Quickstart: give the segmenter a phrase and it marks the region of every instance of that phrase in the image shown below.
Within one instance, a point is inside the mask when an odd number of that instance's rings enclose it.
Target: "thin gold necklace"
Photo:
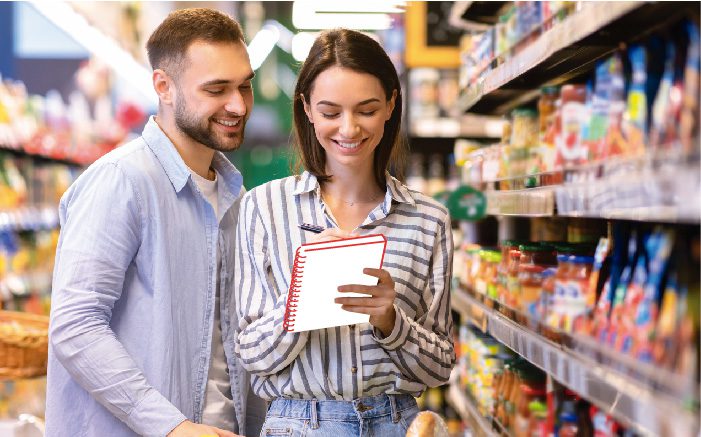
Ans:
[[[384,193],[381,194],[383,195],[379,195],[372,199],[368,200],[358,200],[350,201],[342,199],[337,199],[332,197],[332,200],[337,200],[342,202],[350,206],[354,206],[356,204],[368,204],[376,202],[380,200],[384,195]],[[328,195],[322,193],[322,199],[324,198],[328,198]]]

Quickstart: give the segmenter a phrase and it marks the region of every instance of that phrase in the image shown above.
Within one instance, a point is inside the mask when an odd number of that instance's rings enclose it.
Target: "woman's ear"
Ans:
[[[387,103],[388,107],[388,113],[386,119],[387,122],[391,117],[395,106],[397,94],[397,90],[395,89],[394,89],[391,97]]]
[[[304,110],[307,116],[310,123],[314,124],[310,106],[306,100],[304,94],[300,93],[300,97],[302,101]]]

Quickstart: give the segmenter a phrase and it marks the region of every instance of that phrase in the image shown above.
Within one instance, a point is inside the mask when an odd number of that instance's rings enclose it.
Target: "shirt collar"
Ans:
[[[386,201],[392,199],[400,203],[406,203],[414,206],[416,203],[414,197],[408,188],[405,186],[398,180],[386,172],[386,184],[387,188]],[[305,171],[296,177],[296,183],[292,195],[298,195],[316,190],[319,186],[317,177],[307,171]]]
[[[190,177],[190,171],[170,139],[169,139],[156,122],[154,117],[151,116],[145,126],[142,135],[145,141],[163,167],[173,186],[176,192],[180,192],[185,185]],[[213,159],[212,166],[218,171],[221,178],[220,182],[227,186],[229,192],[233,195],[237,195],[242,188],[243,184],[243,179],[241,174],[229,160],[220,152],[216,151]]]

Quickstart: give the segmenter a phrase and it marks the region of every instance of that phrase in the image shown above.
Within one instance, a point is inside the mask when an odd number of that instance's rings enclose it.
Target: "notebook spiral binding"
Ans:
[[[294,328],[295,319],[295,315],[297,311],[297,304],[299,301],[299,294],[306,256],[300,255],[300,251],[298,247],[295,257],[290,285],[283,324],[283,329],[288,332],[292,332]]]

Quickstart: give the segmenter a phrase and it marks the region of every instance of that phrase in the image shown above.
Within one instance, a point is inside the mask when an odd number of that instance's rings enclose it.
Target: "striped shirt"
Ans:
[[[235,350],[245,368],[252,373],[252,388],[257,395],[268,400],[278,397],[348,400],[385,393],[418,395],[428,387],[446,383],[455,361],[451,332],[450,293],[453,245],[448,211],[432,198],[410,190],[388,174],[386,196],[356,230],[357,235],[384,234],[388,241],[383,266],[391,275],[395,283],[396,322],[392,333],[386,337],[368,323],[291,334],[282,329],[295,251],[310,234],[297,228],[299,223],[311,223],[327,227],[338,227],[321,198],[319,184],[315,176],[305,173],[270,182],[249,191],[242,200],[237,233],[237,259],[235,268],[237,309],[239,313],[239,335]]]

